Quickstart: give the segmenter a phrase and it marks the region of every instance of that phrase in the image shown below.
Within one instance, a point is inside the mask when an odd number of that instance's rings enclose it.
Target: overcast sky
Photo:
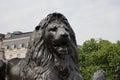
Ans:
[[[115,42],[118,40],[120,40],[120,0],[0,0],[0,33],[4,33],[5,34],[8,32],[19,31],[26,32],[33,31],[35,27],[41,20],[43,18],[50,13],[57,12],[59,12],[65,15],[67,18],[72,27],[76,34],[77,43],[81,45],[84,41],[88,40],[91,38],[99,39],[100,38],[111,41],[111,42]]]

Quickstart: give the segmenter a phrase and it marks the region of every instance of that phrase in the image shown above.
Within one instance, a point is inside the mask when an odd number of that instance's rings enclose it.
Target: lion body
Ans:
[[[82,80],[82,78],[80,74],[78,72],[77,70],[76,72],[77,68],[74,64],[74,67],[73,66],[74,62],[68,58],[71,56],[64,56],[64,59],[63,57],[61,58],[65,60],[60,61],[62,60],[59,61],[58,57],[56,61],[56,58],[50,60],[48,64],[46,63],[47,64],[43,67],[41,67],[37,66],[32,69],[30,67],[25,69],[25,72],[27,72],[27,75],[24,74],[24,78],[25,76],[24,80]]]

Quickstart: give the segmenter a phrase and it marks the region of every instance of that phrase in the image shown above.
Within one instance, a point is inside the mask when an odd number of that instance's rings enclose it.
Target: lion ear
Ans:
[[[39,30],[40,26],[36,26],[35,29],[37,32]]]

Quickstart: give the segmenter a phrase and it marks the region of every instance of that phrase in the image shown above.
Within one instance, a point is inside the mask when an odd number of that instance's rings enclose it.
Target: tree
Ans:
[[[101,69],[105,70],[107,74],[108,80],[113,80],[115,79],[114,76],[115,78],[114,73],[115,68],[120,62],[120,41],[117,41],[117,43],[111,43],[110,41],[106,40],[101,40],[103,39],[96,40],[92,38],[92,39],[89,40],[84,42],[82,46],[78,49],[79,55],[79,62],[80,70],[84,78],[84,80],[90,80],[94,72],[100,69]]]

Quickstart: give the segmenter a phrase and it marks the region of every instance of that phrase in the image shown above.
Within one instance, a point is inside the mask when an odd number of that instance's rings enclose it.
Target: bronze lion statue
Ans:
[[[105,71],[101,69],[99,70],[97,70],[92,77],[92,80],[107,80],[107,75]]]
[[[74,32],[65,16],[59,13],[53,13],[51,14],[50,14],[45,18],[41,21],[35,29],[30,39],[30,40],[26,56],[24,60],[19,62],[19,65],[17,66],[20,66],[19,71],[20,71],[17,77],[18,79],[16,80],[83,80],[81,75],[79,74],[78,63],[77,48],[75,36]],[[14,77],[13,79],[10,80],[14,80]]]

